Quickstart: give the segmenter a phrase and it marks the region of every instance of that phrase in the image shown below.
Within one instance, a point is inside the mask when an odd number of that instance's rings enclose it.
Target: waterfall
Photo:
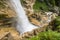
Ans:
[[[18,31],[22,34],[26,32],[32,31],[33,30],[37,28],[39,28],[35,26],[30,23],[24,10],[21,4],[21,1],[19,0],[8,0],[8,4],[9,2],[10,6],[12,6],[12,7],[16,13],[17,15],[17,26],[16,27],[17,31]]]

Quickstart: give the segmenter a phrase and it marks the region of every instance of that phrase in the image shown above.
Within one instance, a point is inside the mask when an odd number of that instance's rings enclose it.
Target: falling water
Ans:
[[[11,5],[9,6],[12,6],[14,10],[17,14],[18,18],[17,20],[17,24],[16,29],[22,34],[26,32],[31,31],[34,29],[39,28],[35,26],[30,23],[28,19],[24,10],[21,4],[20,0],[10,0],[7,2]]]

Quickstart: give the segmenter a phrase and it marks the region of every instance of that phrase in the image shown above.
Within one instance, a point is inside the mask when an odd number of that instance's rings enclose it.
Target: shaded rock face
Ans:
[[[43,0],[39,0],[37,1],[44,2],[44,0]]]
[[[52,7],[52,6],[49,0],[45,0],[46,4],[50,7]]]
[[[25,11],[28,13],[34,13],[33,8],[34,3],[35,5],[35,0],[23,0],[24,6]]]
[[[56,2],[56,5],[60,7],[60,0],[57,1],[58,0],[55,0]]]

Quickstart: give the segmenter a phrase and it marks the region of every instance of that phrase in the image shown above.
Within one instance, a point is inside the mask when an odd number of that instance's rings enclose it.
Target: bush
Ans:
[[[58,27],[60,24],[60,16],[58,16],[55,20],[55,23]]]
[[[38,35],[33,37],[27,40],[60,40],[60,33],[59,33],[55,31],[47,30],[49,31],[39,33]]]
[[[48,11],[48,7],[45,2],[41,2],[38,0],[36,0],[34,7],[33,5],[34,10],[39,10],[37,11],[41,10]]]

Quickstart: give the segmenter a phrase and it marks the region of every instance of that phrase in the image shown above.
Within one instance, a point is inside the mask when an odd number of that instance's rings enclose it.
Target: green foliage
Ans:
[[[54,26],[55,31],[57,29],[58,32],[60,28],[60,16],[56,16],[58,17],[54,20],[54,25],[53,23]]]
[[[57,28],[60,24],[60,16],[56,16],[58,17],[54,20],[54,24]]]
[[[54,28],[53,29],[57,30],[55,29],[59,30],[60,28],[60,16],[56,16],[58,17],[54,20],[54,25],[53,23]]]
[[[33,8],[35,9],[33,10],[40,10],[43,9],[44,11],[48,11],[48,7],[45,2],[40,2],[37,0],[36,0],[35,4]],[[41,8],[42,9],[40,9],[40,8]]]
[[[60,25],[56,27],[58,28],[56,29],[60,29]]]
[[[55,31],[47,30],[49,31],[44,32],[40,32],[38,35],[33,37],[27,40],[60,40],[60,33],[59,33]]]
[[[33,8],[35,9],[33,10],[37,10],[40,11],[42,8],[44,12],[45,11],[53,10],[55,6],[60,7],[60,0],[43,0],[41,3],[41,0],[36,0],[35,4]]]
[[[53,8],[55,5],[56,7],[55,0],[49,0]]]

